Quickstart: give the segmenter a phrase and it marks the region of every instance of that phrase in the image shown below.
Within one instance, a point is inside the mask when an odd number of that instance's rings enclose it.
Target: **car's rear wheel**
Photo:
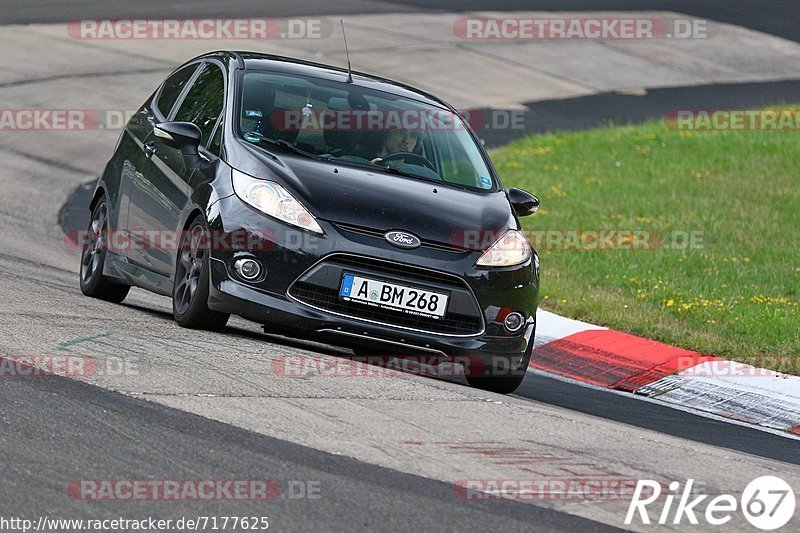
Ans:
[[[84,295],[116,303],[122,302],[126,297],[130,289],[129,285],[117,283],[102,274],[107,256],[108,232],[108,209],[106,199],[102,196],[92,210],[90,223],[82,250],[79,280],[81,290]]]
[[[211,310],[208,306],[209,290],[209,254],[206,223],[202,217],[198,215],[182,236],[178,257],[173,288],[173,312],[176,322],[183,327],[197,329],[220,330],[225,326],[231,315]]]

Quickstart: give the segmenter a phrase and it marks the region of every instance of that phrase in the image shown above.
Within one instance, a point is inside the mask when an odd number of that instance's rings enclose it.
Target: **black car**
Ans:
[[[538,256],[528,243],[517,217],[535,213],[539,199],[523,190],[503,188],[482,145],[457,111],[434,96],[392,81],[338,68],[268,54],[215,52],[191,60],[173,72],[129,120],[99,181],[90,204],[91,220],[81,259],[80,284],[83,294],[120,303],[133,285],[173,298],[174,319],[183,327],[221,329],[232,313],[265,325],[265,331],[318,339],[353,347],[356,353],[419,354],[474,364],[464,370],[470,385],[503,393],[514,391],[524,377],[533,345],[539,278]]]

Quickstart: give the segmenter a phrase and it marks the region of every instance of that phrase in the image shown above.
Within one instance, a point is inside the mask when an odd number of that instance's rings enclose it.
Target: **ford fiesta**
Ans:
[[[250,53],[216,52],[191,60],[169,76],[128,122],[97,184],[90,206],[91,220],[81,256],[80,287],[85,295],[115,302],[123,301],[132,285],[172,297],[175,321],[187,328],[222,329],[232,313],[264,325],[265,331],[318,339],[353,347],[356,353],[421,354],[479,362],[464,372],[470,385],[502,393],[513,392],[523,380],[533,345],[539,281],[539,261],[520,228],[519,217],[535,213],[539,199],[523,190],[503,188],[488,157],[474,133],[453,108],[430,94],[381,78],[282,57]]]

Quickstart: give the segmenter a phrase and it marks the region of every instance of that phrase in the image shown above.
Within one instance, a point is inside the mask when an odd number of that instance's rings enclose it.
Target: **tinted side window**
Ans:
[[[201,144],[205,143],[211,134],[218,118],[222,111],[224,100],[224,77],[221,69],[214,65],[207,64],[190,89],[180,106],[174,120],[192,122],[200,128],[203,134]]]
[[[181,93],[184,87],[189,80],[196,69],[198,65],[190,65],[176,72],[166,80],[164,84],[158,99],[157,106],[160,112],[166,117],[168,116],[170,111]]]
[[[208,147],[209,151],[218,156],[220,155],[220,151],[222,140],[223,125],[224,124],[220,123],[214,135],[214,137]]]

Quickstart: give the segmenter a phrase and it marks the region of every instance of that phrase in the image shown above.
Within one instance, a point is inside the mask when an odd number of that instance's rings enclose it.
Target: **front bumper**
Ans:
[[[476,269],[474,265],[481,252],[458,251],[438,242],[411,250],[394,247],[383,239],[382,232],[363,231],[319,220],[326,234],[320,237],[282,224],[250,208],[233,196],[216,202],[208,220],[212,234],[222,235],[224,242],[248,243],[236,249],[213,249],[211,255],[209,308],[238,315],[265,325],[265,330],[326,341],[341,345],[375,348],[375,353],[431,353],[451,357],[479,357],[485,365],[501,358],[515,367],[530,355],[535,330],[535,314],[538,303],[538,275],[532,261],[516,267],[501,269]],[[448,311],[461,309],[458,322],[434,321],[427,327],[423,321],[411,322],[393,319],[391,315],[366,317],[350,310],[325,304],[325,300],[309,300],[298,288],[298,280],[311,281],[327,291],[335,290],[344,271],[353,269],[371,277],[438,290],[447,289],[453,296]],[[236,274],[233,264],[240,257],[252,257],[263,265],[266,274],[254,282],[246,282]],[[501,323],[509,312],[522,313],[525,325],[515,334],[509,333]],[[432,273],[422,277],[421,271]]]

